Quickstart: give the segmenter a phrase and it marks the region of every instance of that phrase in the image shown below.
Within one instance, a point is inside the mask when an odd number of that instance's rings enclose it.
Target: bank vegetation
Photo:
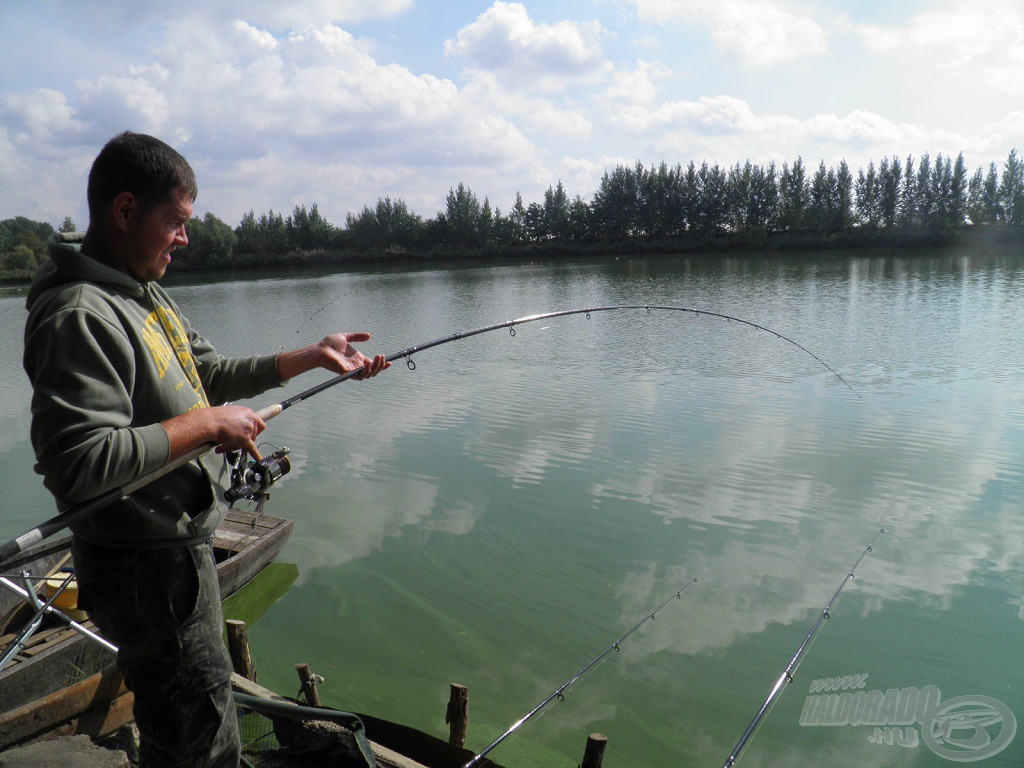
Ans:
[[[175,270],[204,270],[311,265],[382,264],[460,258],[534,258],[610,253],[664,253],[876,247],[909,247],[950,244],[968,232],[994,241],[1024,243],[1024,163],[1013,149],[1004,164],[968,171],[962,156],[887,157],[853,173],[844,160],[836,167],[808,168],[800,157],[791,164],[759,166],[748,162],[727,167],[703,163],[620,166],[606,171],[591,198],[569,197],[560,181],[546,190],[543,199],[526,204],[518,193],[512,208],[503,213],[462,183],[449,189],[444,209],[429,219],[412,212],[403,200],[385,197],[348,216],[341,227],[322,217],[316,204],[295,206],[291,214],[246,212],[234,228],[210,212],[188,222],[189,247],[177,253]],[[28,279],[45,257],[45,240],[55,231],[50,224],[19,217],[0,221],[0,279]],[[74,231],[75,223],[66,217],[59,230]]]

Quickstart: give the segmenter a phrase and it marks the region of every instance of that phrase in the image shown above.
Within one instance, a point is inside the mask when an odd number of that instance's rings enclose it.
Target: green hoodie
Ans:
[[[24,366],[33,386],[31,436],[37,459],[36,470],[63,510],[162,468],[169,462],[170,442],[161,422],[186,411],[257,395],[279,384],[275,355],[228,360],[195,332],[163,289],[155,283],[144,283],[81,253],[82,234],[57,234],[48,242],[49,261],[40,268],[26,298],[29,315],[25,331]],[[211,536],[222,516],[222,485],[227,479],[224,458],[212,452],[179,468],[73,526],[74,533],[95,544],[121,548],[155,548],[199,542]]]

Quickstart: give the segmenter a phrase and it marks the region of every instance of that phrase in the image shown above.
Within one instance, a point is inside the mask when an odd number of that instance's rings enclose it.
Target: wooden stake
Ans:
[[[599,733],[592,733],[588,738],[583,759],[580,768],[601,768],[605,749],[607,742],[607,737]]]
[[[230,619],[225,622],[227,630],[228,647],[235,672],[253,682],[257,682],[257,676],[251,655],[249,642],[247,634],[247,624],[243,621]]]
[[[316,675],[312,671],[308,664],[297,664],[295,665],[301,684],[301,691],[305,694],[307,705],[311,707],[322,707],[321,701],[317,687]]]
[[[445,721],[450,727],[449,744],[461,748],[465,747],[468,724],[468,690],[466,686],[452,682],[450,689],[450,698],[446,712]]]

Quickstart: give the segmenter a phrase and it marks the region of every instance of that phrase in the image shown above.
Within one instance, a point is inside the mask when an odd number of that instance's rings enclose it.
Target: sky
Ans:
[[[527,205],[560,181],[569,195],[591,200],[604,172],[618,165],[776,163],[836,166],[845,159],[855,174],[883,158],[963,153],[968,169],[1002,167],[1012,149],[1024,150],[1024,0],[565,0],[494,2],[419,0],[181,0],[175,4],[150,0],[0,0],[0,219],[21,215],[58,226],[70,215],[81,230],[86,226],[85,186],[91,161],[108,138],[127,128],[159,136],[184,154],[197,172],[200,190],[195,213],[211,212],[234,227],[247,211],[292,213],[296,205],[313,205],[336,226],[382,198],[400,199],[426,219],[442,211],[448,191],[461,183],[505,213],[519,192]]]

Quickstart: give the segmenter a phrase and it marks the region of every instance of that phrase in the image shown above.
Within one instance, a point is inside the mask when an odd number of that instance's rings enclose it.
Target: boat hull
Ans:
[[[55,693],[112,664],[115,658],[111,652],[72,629],[62,626],[54,626],[35,632],[24,650],[0,672],[0,706],[8,712]],[[222,599],[232,595],[275,559],[292,533],[293,521],[266,515],[259,515],[243,510],[229,510],[217,531],[213,542]],[[44,543],[23,553],[9,566],[8,573],[30,570],[35,575],[45,575],[68,555],[70,544],[70,536],[56,541]],[[6,589],[0,597],[0,616],[4,616],[22,600]],[[6,629],[0,640],[0,649],[4,649],[18,631],[15,627]],[[83,621],[84,626],[95,630],[91,622]],[[4,743],[0,733],[0,750]]]

